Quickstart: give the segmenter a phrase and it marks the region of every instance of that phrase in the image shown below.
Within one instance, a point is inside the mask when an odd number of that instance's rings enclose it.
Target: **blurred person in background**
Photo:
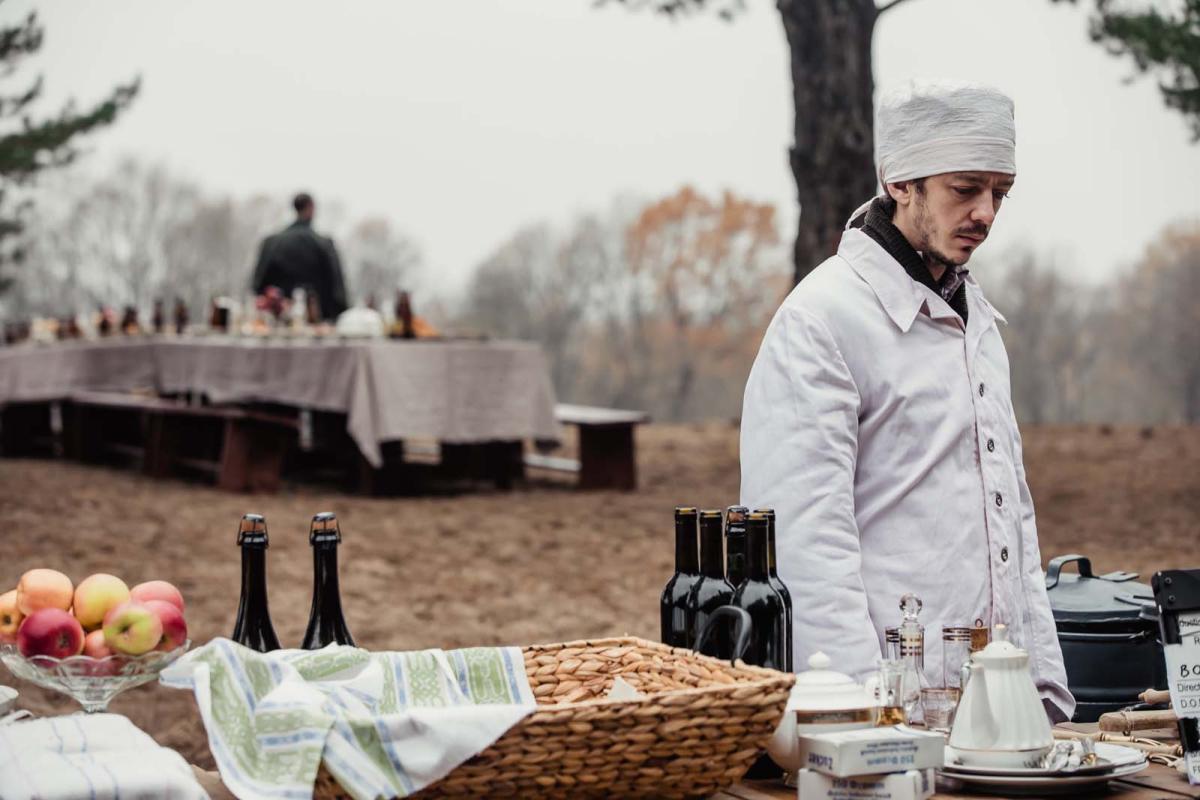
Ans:
[[[1015,126],[1012,100],[995,89],[963,84],[915,84],[881,99],[876,121],[876,170],[884,191],[853,213],[834,256],[815,268],[788,296],[768,327],[745,388],[741,433],[742,504],[777,509],[778,569],[794,600],[794,663],[802,665],[817,650],[831,657],[835,668],[864,679],[883,655],[884,628],[900,624],[899,598],[910,591],[923,600],[926,686],[942,686],[941,627],[1007,624],[1011,640],[1028,650],[1033,676],[1050,719],[1067,720],[1074,708],[1044,582],[1034,512],[1023,464],[1021,439],[1011,401],[1009,365],[998,325],[1006,321],[989,303],[965,264],[987,237],[1015,177]]]
[[[347,295],[341,265],[335,246],[330,238],[318,235],[311,226],[316,206],[310,194],[300,193],[292,200],[297,219],[285,229],[263,239],[252,283],[253,290],[260,295],[270,286],[277,287],[285,297],[291,297],[295,289],[301,288],[317,297],[321,320],[333,321],[347,306]]]

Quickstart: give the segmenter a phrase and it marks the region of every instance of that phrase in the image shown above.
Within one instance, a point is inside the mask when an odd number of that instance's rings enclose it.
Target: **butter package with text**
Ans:
[[[897,726],[852,730],[799,736],[803,767],[836,777],[846,777],[937,768],[943,767],[945,739],[939,733],[916,730],[902,725]]]
[[[870,775],[851,777],[834,777],[808,769],[801,769],[797,774],[798,800],[924,800],[935,794],[936,776],[934,769],[912,770],[883,775]]]

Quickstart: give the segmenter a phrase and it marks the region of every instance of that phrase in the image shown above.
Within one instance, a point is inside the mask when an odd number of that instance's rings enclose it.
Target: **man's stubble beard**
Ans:
[[[936,229],[927,209],[923,194],[919,192],[915,204],[915,216],[914,223],[920,239],[919,247],[926,265],[930,267],[936,266],[952,270],[964,264],[969,260],[970,254],[960,261],[950,257],[938,250],[932,243],[935,239]]]

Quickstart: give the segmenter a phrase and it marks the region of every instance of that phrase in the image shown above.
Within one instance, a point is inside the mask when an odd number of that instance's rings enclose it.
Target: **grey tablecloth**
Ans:
[[[97,342],[70,342],[0,348],[0,403],[59,399],[81,390],[125,391],[147,387],[164,393],[203,392],[214,402],[264,401],[348,414],[347,430],[371,464],[381,465],[380,442],[421,436],[457,443],[502,439],[557,438],[553,391],[543,353],[536,345],[516,342],[293,341],[185,338],[175,339],[112,340]]]

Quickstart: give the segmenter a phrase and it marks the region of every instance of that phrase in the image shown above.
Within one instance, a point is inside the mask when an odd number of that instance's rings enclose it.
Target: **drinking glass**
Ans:
[[[903,661],[896,659],[881,659],[875,685],[878,710],[876,726],[889,726],[907,722],[904,705],[906,665]]]
[[[942,628],[943,660],[943,687],[962,689],[962,669],[969,659],[972,651],[971,628],[963,626],[947,626]]]
[[[885,649],[884,654],[887,659],[892,660],[897,660],[901,658],[900,647],[900,636],[899,627],[895,626],[885,627]]]
[[[946,733],[952,728],[960,695],[960,689],[952,687],[926,688],[921,690],[921,703],[926,727],[931,730]]]

